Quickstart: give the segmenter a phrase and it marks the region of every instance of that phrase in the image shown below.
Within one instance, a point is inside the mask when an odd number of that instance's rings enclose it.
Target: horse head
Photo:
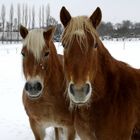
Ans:
[[[48,66],[50,62],[51,56],[52,55],[50,49],[51,51],[51,47],[53,44],[52,39],[54,34],[55,28],[53,27],[48,28],[47,30],[41,29],[34,29],[30,31],[29,31],[24,27],[21,24],[20,29],[20,33],[23,39],[23,47],[21,52],[23,59],[23,70],[25,77],[26,81],[24,89],[30,99],[37,99],[42,95],[44,87],[46,77],[49,76],[48,71]]]
[[[92,82],[94,81],[94,77],[96,76],[97,64],[97,54],[98,40],[98,36],[96,30],[96,29],[100,23],[102,15],[99,7],[96,9],[90,17],[83,16],[71,17],[70,12],[69,14],[68,10],[64,7],[63,6],[60,12],[60,19],[62,23],[64,26],[64,31],[62,35],[62,44],[64,48],[64,68],[66,73],[66,77],[68,84],[68,94],[72,102],[78,105],[80,105],[90,102],[90,98],[94,89],[94,86],[92,86]]]

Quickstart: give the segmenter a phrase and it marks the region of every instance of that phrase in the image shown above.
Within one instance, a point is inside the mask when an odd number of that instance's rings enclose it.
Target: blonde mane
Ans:
[[[85,31],[90,33],[91,35],[94,39],[94,43],[96,43],[96,39],[98,35],[97,34],[96,30],[94,29],[92,24],[88,18],[89,17],[83,16],[79,16],[72,18],[69,23],[67,27],[66,27],[64,31],[61,39],[63,44],[67,46],[71,46],[75,38],[80,46],[81,46],[81,45],[86,47],[88,46],[87,41],[87,37],[85,33]]]
[[[43,35],[43,31],[45,30],[41,29],[34,29],[30,31],[29,32],[27,36],[23,42],[23,46],[26,46],[28,50],[32,52],[35,58],[38,60],[40,59],[41,52],[43,48],[45,45],[45,41]]]

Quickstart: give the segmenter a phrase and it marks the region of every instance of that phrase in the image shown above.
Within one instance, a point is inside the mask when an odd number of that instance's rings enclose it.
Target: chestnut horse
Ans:
[[[20,33],[23,39],[23,47],[21,53],[23,57],[23,71],[25,76],[26,82],[23,92],[23,103],[26,111],[28,115],[31,128],[34,134],[36,140],[43,140],[45,136],[45,128],[52,126],[58,128],[65,128],[67,133],[67,140],[74,140],[75,134],[73,123],[73,116],[69,109],[69,104],[63,95],[65,91],[66,85],[63,69],[62,60],[63,62],[62,56],[57,55],[56,49],[52,40],[55,29],[56,28],[52,27],[47,30],[39,29],[34,29],[29,31],[24,27],[20,25]],[[56,134],[56,139],[59,139],[58,133],[58,129],[55,129]]]
[[[140,71],[136,69],[131,67],[123,62],[117,60],[112,57],[99,38],[98,34],[96,30],[101,21],[102,15],[99,6],[93,13],[90,17],[82,16],[72,17],[66,8],[62,7],[60,14],[61,21],[64,26],[64,31],[62,35],[62,44],[64,48],[64,68],[67,81],[68,85],[68,96],[71,102],[70,106],[73,110],[74,107],[75,118],[74,122],[75,128],[78,134],[82,140],[130,140],[134,128],[137,123],[139,114],[138,114],[140,107]]]

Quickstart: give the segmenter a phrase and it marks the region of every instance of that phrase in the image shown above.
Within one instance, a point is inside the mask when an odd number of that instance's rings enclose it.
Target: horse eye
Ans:
[[[62,44],[63,48],[65,48],[65,44]]]
[[[94,47],[97,48],[98,47],[98,43],[96,43]]]
[[[49,52],[45,52],[44,57],[47,57],[49,54]]]
[[[25,57],[25,53],[22,51],[21,53],[23,57]]]

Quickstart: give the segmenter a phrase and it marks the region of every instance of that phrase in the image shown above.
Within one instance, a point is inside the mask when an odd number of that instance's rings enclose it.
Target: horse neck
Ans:
[[[100,40],[99,45],[97,49],[97,67],[96,74],[95,78],[93,82],[93,86],[95,83],[97,90],[98,88],[99,92],[103,92],[104,91],[105,93],[106,89],[106,85],[107,85],[109,80],[112,81],[115,75],[114,66],[115,68],[116,63],[114,63],[115,60],[114,59],[110,54],[106,48],[104,46]]]
[[[47,77],[46,75],[47,78],[45,79],[46,81],[48,90],[53,90],[55,94],[56,91],[58,94],[59,90],[63,90],[65,87],[65,81],[64,77],[63,66],[61,61],[63,60],[59,58],[61,56],[59,55],[58,55],[54,45],[52,45],[51,49],[50,47],[51,55],[49,59],[48,69],[46,73]],[[48,75],[49,73],[49,77]]]
[[[118,61],[112,57],[108,51],[100,41],[100,46],[98,47],[97,54],[97,71],[94,83],[95,84],[97,89],[100,93],[102,95],[107,99],[110,103],[114,101],[115,102],[122,104],[125,102],[129,102],[130,100],[135,98],[136,95],[137,97],[137,91],[134,90],[140,89],[139,83],[136,81],[140,81],[140,73],[139,71],[120,61]],[[139,98],[140,100],[139,92],[137,98]],[[125,87],[130,87],[128,88],[123,88]],[[128,89],[132,89],[132,91],[130,90]],[[123,97],[122,95],[123,93]]]
[[[113,71],[113,66],[111,66],[116,64],[112,62],[114,61],[114,59],[108,51],[104,46],[102,42],[100,40],[99,45],[99,47],[97,49],[97,73],[100,72],[98,73],[105,74],[106,72],[110,72],[109,73]],[[103,77],[105,76],[103,75],[102,75]]]

